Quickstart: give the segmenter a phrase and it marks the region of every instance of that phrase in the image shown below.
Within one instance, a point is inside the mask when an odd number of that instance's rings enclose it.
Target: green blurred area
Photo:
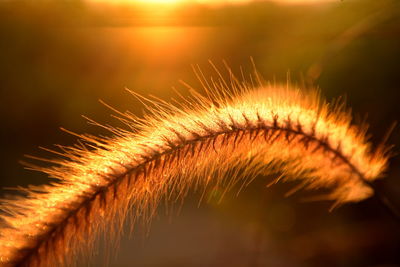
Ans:
[[[345,95],[357,121],[361,121],[367,113],[373,143],[378,145],[392,123],[400,118],[400,3],[396,0],[348,0],[312,5],[289,5],[260,1],[242,5],[211,6],[187,3],[175,6],[146,6],[122,4],[91,4],[82,1],[52,0],[13,1],[1,0],[0,5],[0,81],[1,151],[0,186],[6,187],[48,182],[46,175],[25,170],[18,162],[27,154],[47,157],[52,156],[40,150],[38,146],[50,147],[54,144],[72,145],[76,138],[57,129],[61,127],[80,133],[109,134],[86,123],[81,113],[102,123],[120,126],[118,122],[110,117],[110,110],[97,102],[101,99],[122,111],[129,110],[136,114],[142,114],[143,106],[125,91],[125,87],[144,95],[151,94],[166,100],[176,95],[170,87],[175,86],[184,96],[189,90],[179,83],[180,78],[200,91],[201,87],[190,66],[199,64],[206,77],[217,76],[208,63],[209,58],[224,72],[223,59],[240,76],[240,66],[246,75],[252,71],[251,57],[266,80],[286,83],[289,70],[291,81],[304,86],[319,86],[323,95],[330,99]],[[236,198],[234,193],[228,194],[219,205],[215,192],[209,195],[210,203],[197,208],[196,194],[184,204],[183,212],[169,223],[168,216],[160,215],[145,241],[124,239],[120,253],[110,262],[113,266],[200,266],[400,266],[400,236],[398,227],[373,199],[354,205],[348,205],[328,214],[329,203],[301,203],[302,193],[290,198],[283,198],[284,193],[294,186],[286,184],[265,188],[265,178],[260,178]],[[400,160],[394,156],[385,179],[379,182],[379,186],[400,205]],[[400,131],[398,126],[388,141],[400,148]]]

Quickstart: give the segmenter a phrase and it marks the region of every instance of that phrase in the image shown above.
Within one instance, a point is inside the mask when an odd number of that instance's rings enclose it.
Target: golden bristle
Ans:
[[[154,107],[143,120],[130,114],[119,114],[122,120],[138,132],[108,128],[115,136],[107,139],[84,135],[78,135],[92,149],[72,147],[63,149],[63,155],[70,160],[56,160],[56,166],[42,170],[60,181],[49,185],[45,185],[28,191],[28,196],[10,200],[3,200],[2,208],[8,215],[1,215],[5,223],[0,236],[0,263],[4,266],[51,266],[55,264],[64,264],[84,246],[88,246],[98,232],[111,227],[117,234],[129,209],[133,209],[136,217],[151,218],[161,199],[184,196],[191,185],[202,190],[218,185],[228,187],[234,183],[259,174],[283,173],[281,180],[301,180],[305,189],[326,188],[331,192],[326,196],[337,204],[360,201],[372,195],[373,191],[369,184],[383,174],[388,160],[382,149],[372,152],[366,138],[364,129],[351,125],[351,116],[339,106],[332,107],[322,100],[316,91],[303,91],[296,87],[262,85],[258,88],[252,89],[235,81],[231,89],[222,81],[215,85],[216,89],[209,89],[206,97],[194,92],[192,100],[183,101],[180,106],[167,105],[161,101],[152,101]],[[229,178],[225,174],[233,169],[240,169],[242,172],[230,172]]]

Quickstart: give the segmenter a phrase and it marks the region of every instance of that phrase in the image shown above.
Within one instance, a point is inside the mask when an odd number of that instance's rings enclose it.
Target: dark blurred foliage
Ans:
[[[400,118],[400,6],[397,0],[336,1],[324,4],[286,5],[261,1],[242,5],[211,6],[187,3],[169,7],[117,4],[90,4],[82,1],[62,0],[2,1],[0,5],[0,81],[1,151],[0,186],[5,187],[44,183],[49,180],[45,175],[23,169],[19,162],[27,154],[50,157],[37,146],[51,147],[56,144],[72,145],[76,138],[59,130],[61,126],[79,133],[108,134],[90,125],[79,115],[84,114],[97,121],[119,126],[110,116],[111,111],[97,102],[101,99],[123,111],[128,110],[141,115],[144,106],[123,90],[125,86],[143,95],[152,94],[166,100],[174,96],[172,86],[186,96],[188,89],[179,85],[179,78],[201,90],[190,64],[199,64],[208,78],[212,72],[207,60],[211,59],[223,70],[222,59],[240,76],[240,66],[251,72],[250,56],[254,58],[259,71],[268,80],[286,83],[288,70],[292,82],[305,86],[318,85],[329,100],[345,95],[357,122],[367,120],[370,125],[371,141],[376,145],[382,140],[391,124]],[[310,193],[301,192],[289,198],[283,196],[294,184],[279,184],[266,189],[269,178],[260,177],[236,197],[237,188],[219,202],[219,192],[211,192],[198,208],[198,194],[194,192],[186,201],[178,215],[166,216],[162,207],[148,234],[139,226],[132,239],[123,237],[119,252],[110,254],[110,266],[400,266],[400,227],[385,211],[375,198],[356,204],[349,204],[328,213],[331,203],[319,202],[303,203],[302,198]],[[400,207],[400,159],[396,155],[391,161],[386,178],[376,183]],[[398,154],[400,143],[400,127],[396,127],[388,141],[395,146],[394,153]],[[95,253],[93,267],[103,263],[106,247]],[[2,190],[3,195],[13,192]]]

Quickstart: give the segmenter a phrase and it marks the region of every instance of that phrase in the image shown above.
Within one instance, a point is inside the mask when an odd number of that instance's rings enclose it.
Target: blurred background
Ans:
[[[173,86],[184,96],[189,90],[180,84],[180,79],[202,91],[191,66],[199,63],[206,77],[215,76],[207,60],[212,60],[223,72],[224,59],[239,76],[241,66],[247,74],[252,71],[250,57],[266,80],[286,83],[289,71],[292,82],[308,87],[319,86],[324,96],[331,100],[344,95],[355,116],[355,123],[366,119],[370,124],[371,141],[376,145],[382,140],[393,122],[400,119],[400,4],[398,0],[287,0],[265,1],[117,0],[0,0],[0,143],[0,187],[46,183],[49,179],[43,174],[25,170],[19,161],[24,160],[24,154],[46,157],[52,156],[40,150],[39,146],[52,148],[53,144],[73,145],[76,138],[59,130],[61,126],[78,133],[108,134],[88,124],[82,114],[103,123],[119,126],[110,116],[111,111],[99,103],[101,99],[122,111],[129,110],[138,115],[143,114],[143,106],[125,91],[125,87],[144,95],[154,95],[166,100],[174,96]],[[267,188],[270,178],[260,177],[237,197],[235,189],[219,202],[219,192],[211,192],[199,207],[199,195],[194,191],[175,215],[166,215],[162,206],[149,231],[138,226],[132,238],[123,237],[117,253],[109,253],[103,248],[96,252],[90,266],[104,265],[104,255],[109,254],[109,266],[381,266],[400,266],[400,227],[373,198],[357,204],[346,205],[329,213],[330,202],[301,202],[304,191],[286,199],[283,195],[295,184],[280,184]],[[400,159],[397,155],[391,160],[386,179],[377,182],[378,186],[400,206]],[[398,155],[400,144],[400,127],[396,127],[388,141],[395,145],[394,152]],[[2,196],[13,192],[1,189]]]

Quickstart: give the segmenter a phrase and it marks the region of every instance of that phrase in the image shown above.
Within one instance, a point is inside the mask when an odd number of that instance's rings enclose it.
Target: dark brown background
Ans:
[[[112,4],[91,4],[81,1],[51,0],[13,1],[1,0],[0,5],[0,114],[1,118],[0,187],[46,183],[46,175],[25,170],[18,162],[27,154],[47,156],[38,146],[50,147],[54,144],[73,145],[75,138],[58,130],[61,126],[79,133],[103,133],[98,129],[89,125],[79,115],[84,114],[100,122],[118,125],[110,116],[110,111],[97,102],[101,99],[120,109],[142,114],[143,106],[123,90],[125,86],[144,95],[152,94],[167,100],[173,95],[171,85],[186,95],[187,89],[179,85],[178,80],[182,79],[196,87],[200,87],[189,65],[198,64],[209,74],[208,58],[218,65],[225,59],[238,73],[240,65],[251,71],[250,57],[254,58],[260,72],[266,79],[284,82],[290,69],[292,81],[307,85],[316,84],[329,100],[344,95],[359,122],[367,114],[373,143],[378,144],[392,123],[400,118],[400,7],[397,0],[348,0],[309,5],[285,5],[260,1],[242,5],[207,6],[188,3],[170,7]],[[329,203],[321,202],[305,203],[300,200],[306,193],[302,192],[288,198],[283,196],[294,184],[279,184],[270,188],[265,187],[270,178],[260,177],[237,197],[234,191],[218,203],[218,192],[209,193],[208,201],[197,207],[199,197],[195,192],[185,203],[179,215],[167,216],[162,208],[147,237],[139,227],[133,239],[123,238],[119,252],[111,255],[110,266],[400,266],[400,227],[373,198],[357,204],[350,204],[328,213]],[[400,163],[399,156],[392,158],[387,177],[377,185],[400,206]],[[389,141],[398,153],[400,145],[400,128],[396,127]],[[95,257],[92,267],[103,263],[104,248]]]

